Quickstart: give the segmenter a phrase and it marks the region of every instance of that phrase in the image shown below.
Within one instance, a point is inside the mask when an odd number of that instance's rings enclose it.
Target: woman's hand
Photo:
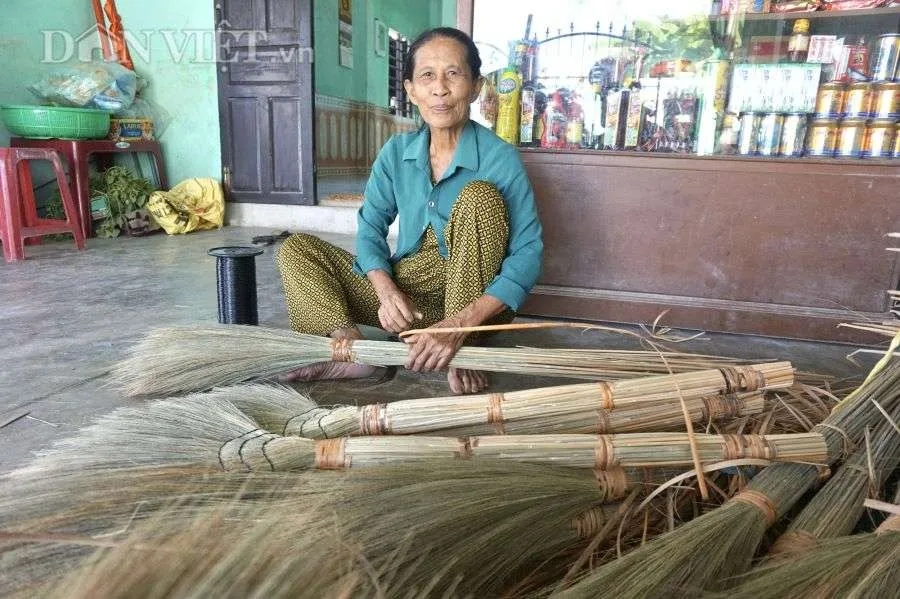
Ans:
[[[380,304],[378,311],[379,321],[383,329],[393,333],[399,333],[410,329],[417,320],[421,320],[422,315],[409,297],[399,289],[389,275],[383,271],[371,271],[368,276],[374,287]]]
[[[411,345],[407,361],[405,365],[407,369],[419,372],[442,370],[446,369],[457,352],[464,343],[467,333],[428,333],[424,332],[409,336],[405,341]],[[434,324],[432,328],[450,328],[466,326],[460,317],[451,317]]]

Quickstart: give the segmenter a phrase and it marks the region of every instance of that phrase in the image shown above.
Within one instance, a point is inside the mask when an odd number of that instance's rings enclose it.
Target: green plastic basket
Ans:
[[[0,110],[0,116],[5,126],[12,134],[23,137],[41,139],[57,138],[62,139],[101,139],[107,137],[110,126],[110,114],[102,110],[59,107],[31,106],[3,106]]]

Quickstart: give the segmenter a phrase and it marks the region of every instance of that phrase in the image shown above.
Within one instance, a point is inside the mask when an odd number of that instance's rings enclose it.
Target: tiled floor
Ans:
[[[0,264],[0,364],[0,473],[23,463],[34,450],[47,447],[53,440],[68,435],[97,416],[127,402],[103,381],[106,371],[140,335],[153,326],[216,322],[216,289],[214,259],[206,255],[206,249],[226,244],[248,244],[254,235],[273,231],[230,228],[178,237],[159,235],[139,239],[89,240],[86,252],[76,252],[70,243],[52,243],[26,248],[30,259],[16,264]],[[746,357],[791,359],[800,368],[848,376],[863,373],[843,358],[853,347],[712,333],[706,341],[694,341],[681,348],[689,351]],[[356,382],[315,384],[309,389],[314,397],[328,403],[363,403],[448,393],[443,376],[421,376],[401,370],[394,380],[374,386]],[[499,334],[490,340],[491,344],[557,347],[634,347],[633,342],[618,335],[568,330]],[[257,261],[260,323],[267,326],[287,327],[287,317],[280,282],[272,258],[272,246]],[[553,381],[533,377],[492,375],[492,391],[545,385]],[[353,239],[346,236],[324,236],[334,243],[350,248]],[[8,422],[26,412],[27,416]]]

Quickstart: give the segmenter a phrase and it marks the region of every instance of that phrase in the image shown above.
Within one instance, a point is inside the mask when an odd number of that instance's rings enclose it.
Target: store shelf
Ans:
[[[590,156],[631,157],[636,158],[685,159],[723,162],[785,164],[791,165],[810,164],[842,167],[847,166],[887,166],[900,167],[900,159],[870,159],[848,158],[806,157],[795,158],[729,155],[708,155],[700,156],[691,154],[668,152],[628,151],[614,150],[596,150],[583,148],[571,149],[549,149],[534,147],[520,147],[519,150],[524,153],[549,154],[558,155],[563,153]]]
[[[900,17],[900,6],[896,7],[867,9],[832,11],[764,13],[749,13],[730,15],[710,15],[710,21],[725,22],[732,18],[742,18],[746,21],[777,21],[802,19],[832,19],[862,17],[882,17],[894,15]]]

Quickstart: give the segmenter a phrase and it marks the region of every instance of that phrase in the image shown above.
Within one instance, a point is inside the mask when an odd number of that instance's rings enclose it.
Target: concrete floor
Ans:
[[[162,234],[143,238],[89,239],[87,251],[77,252],[70,242],[54,242],[27,248],[28,260],[14,264],[0,264],[0,364],[0,473],[24,463],[31,454],[127,401],[105,386],[104,375],[129,345],[154,326],[212,323],[216,321],[216,288],[214,259],[206,255],[206,249],[227,244],[249,244],[252,236],[273,231],[243,228],[228,228],[173,238]],[[852,347],[712,333],[706,341],[695,341],[678,346],[685,351],[752,358],[791,359],[799,369],[849,377],[865,373],[844,358]],[[447,394],[446,380],[439,374],[419,375],[401,370],[393,380],[377,384],[356,382],[315,384],[304,389],[323,403],[358,403]],[[620,336],[571,330],[507,333],[493,336],[489,344],[555,347],[635,347],[634,342]],[[287,317],[280,281],[272,259],[272,246],[257,260],[260,324],[287,328]],[[492,374],[492,390],[505,391],[559,382],[552,379]],[[325,239],[349,249],[352,237],[322,235]]]

